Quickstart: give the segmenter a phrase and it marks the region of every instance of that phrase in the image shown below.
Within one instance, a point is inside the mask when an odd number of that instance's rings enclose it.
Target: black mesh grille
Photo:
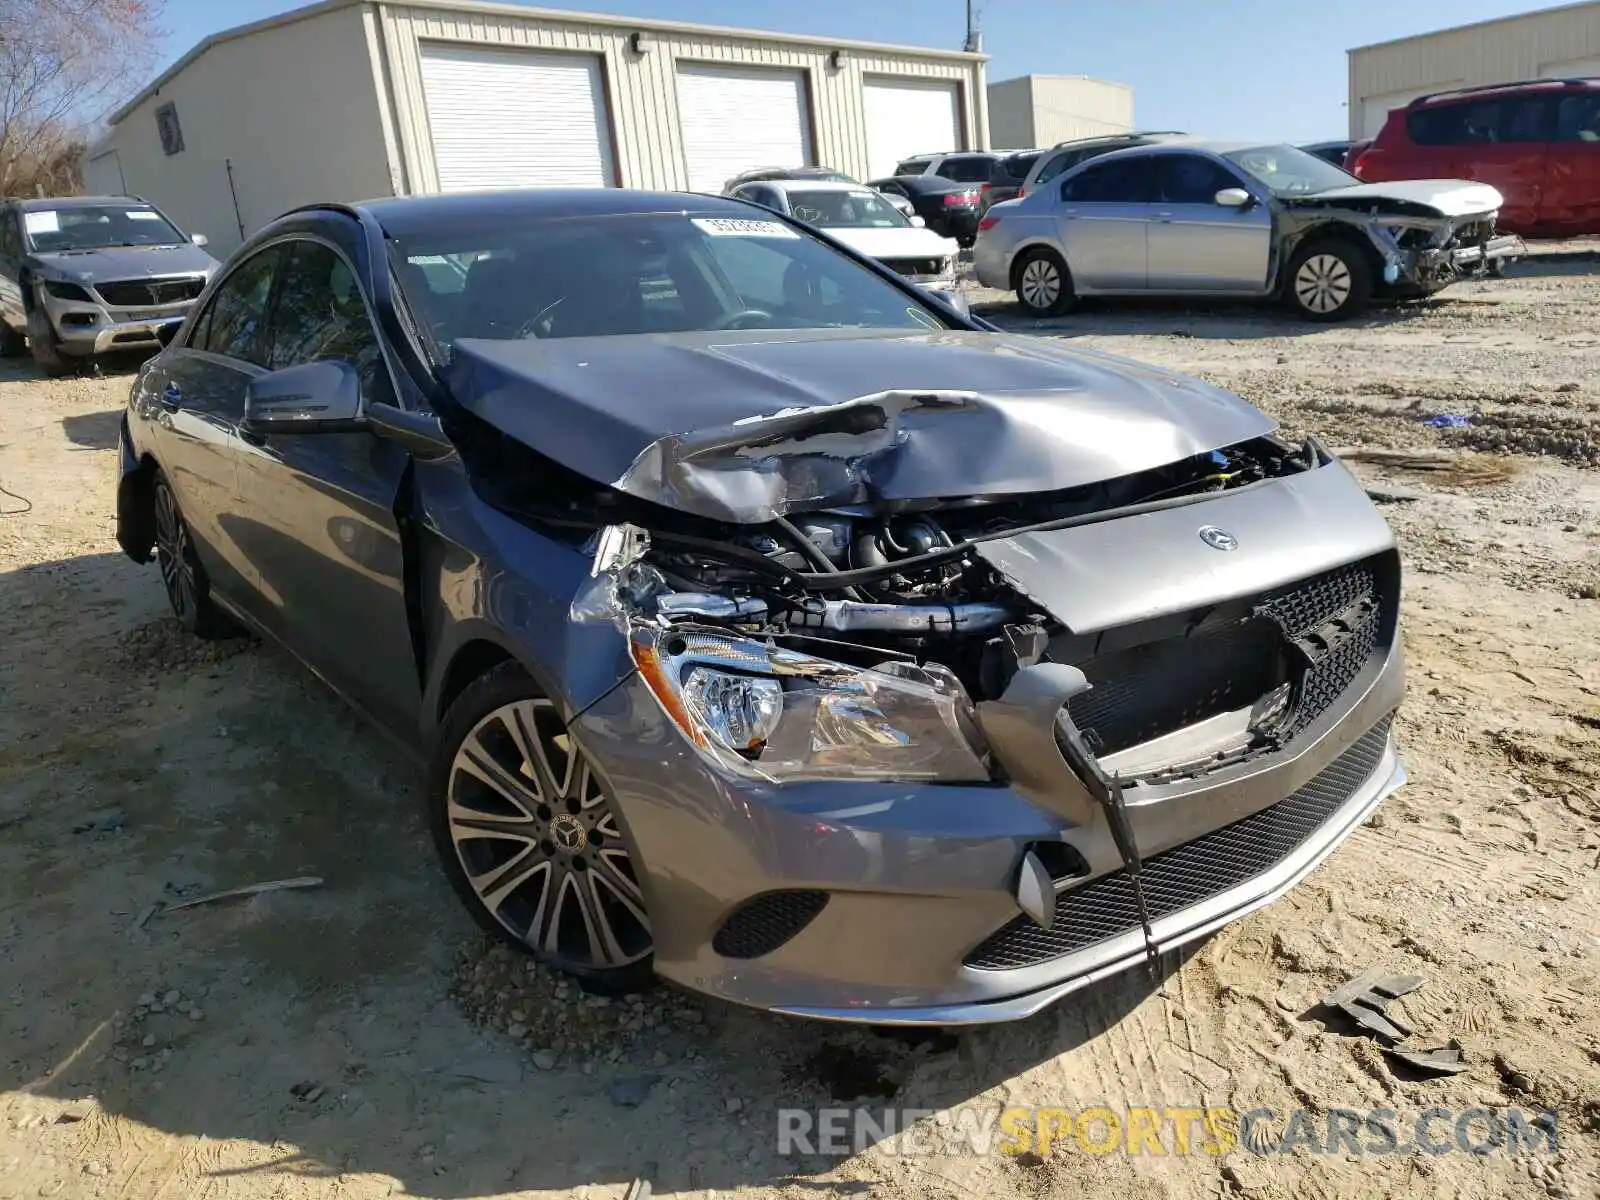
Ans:
[[[107,304],[118,307],[147,307],[171,304],[193,299],[202,292],[205,282],[203,278],[174,280],[136,280],[103,282],[93,285]]]
[[[1159,639],[1076,663],[1094,687],[1069,701],[1069,712],[1096,755],[1109,755],[1223,712],[1249,706],[1285,681],[1298,681],[1296,708],[1284,736],[1293,736],[1326,711],[1351,684],[1378,647],[1387,598],[1382,593],[1376,559],[1327,572],[1257,598],[1235,620],[1183,636]],[[1310,649],[1310,666],[1293,646],[1298,641]],[[1330,632],[1329,623],[1343,616],[1347,627]]]
[[[713,939],[713,949],[722,956],[739,959],[751,959],[771,953],[800,932],[821,912],[828,902],[829,893],[817,890],[772,891],[747,901],[727,918]]]
[[[1152,920],[1194,905],[1268,871],[1295,850],[1370,778],[1383,754],[1392,718],[1384,718],[1313,779],[1284,800],[1243,819],[1148,859],[1143,865],[1142,885]],[[1053,927],[1045,931],[1027,917],[1018,917],[980,944],[964,960],[969,967],[1002,971],[1029,966],[1065,955],[1139,928],[1138,912],[1128,874],[1119,870],[1057,896]]]

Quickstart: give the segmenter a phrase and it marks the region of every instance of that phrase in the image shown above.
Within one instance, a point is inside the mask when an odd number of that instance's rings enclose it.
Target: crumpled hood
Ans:
[[[1006,495],[1063,489],[1131,474],[1269,433],[1275,423],[1242,400],[1193,379],[1105,354],[981,332],[804,330],[700,333],[583,339],[457,342],[448,385],[458,403],[493,427],[588,478],[643,499],[713,519],[755,523],[789,512],[893,500]]]
[[[1361,184],[1292,198],[1311,201],[1360,199],[1404,201],[1431,207],[1442,216],[1451,217],[1472,216],[1497,211],[1503,204],[1503,195],[1492,186],[1459,179],[1435,179]]]
[[[101,280],[120,280],[177,275],[194,275],[214,269],[219,264],[205,250],[191,243],[167,246],[116,247],[79,251],[36,252],[30,255],[34,263],[53,278],[92,283]]]

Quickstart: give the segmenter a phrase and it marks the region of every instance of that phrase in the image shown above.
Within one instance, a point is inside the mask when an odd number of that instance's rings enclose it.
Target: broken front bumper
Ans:
[[[1447,264],[1460,273],[1466,273],[1472,269],[1497,260],[1514,259],[1526,255],[1527,248],[1521,237],[1514,235],[1499,235],[1479,244],[1427,252],[1422,256],[1424,267],[1433,268]]]
[[[679,984],[737,1003],[813,1018],[886,1024],[977,1024],[1016,1020],[1145,958],[1145,936],[1126,901],[1125,872],[1103,813],[1068,820],[1017,785],[832,782],[771,785],[725,776],[692,750],[637,676],[580,714],[571,730],[603,773],[637,857],[654,933],[656,971]],[[1316,867],[1405,776],[1388,730],[1404,686],[1399,644],[1362,674],[1339,701],[1281,752],[1131,796],[1127,815],[1142,856],[1156,948],[1179,947],[1271,901]],[[1018,872],[1026,854],[1044,843],[1069,848],[1089,873],[1056,882],[1054,930],[1089,932],[1045,946],[1019,904]],[[1059,787],[1083,790],[1062,759]],[[1008,958],[1003,945],[1020,943],[1023,951]]]
[[[63,352],[78,356],[97,355],[115,350],[159,347],[161,330],[181,324],[194,304],[194,300],[144,309],[117,309],[91,301],[63,300],[50,296],[44,300],[44,308]]]

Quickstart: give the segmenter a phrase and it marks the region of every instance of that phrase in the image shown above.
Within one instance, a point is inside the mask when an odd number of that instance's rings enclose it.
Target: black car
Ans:
[[[1017,197],[1034,165],[1046,151],[1041,149],[1033,149],[1013,152],[1004,156],[996,165],[988,186],[984,192],[984,211],[994,205]]]
[[[910,201],[916,215],[922,217],[928,227],[941,235],[955,239],[964,248],[973,244],[982,212],[982,189],[970,183],[957,183],[937,174],[896,176],[871,182],[869,186],[891,197],[898,197]]]
[[[1328,141],[1303,145],[1299,148],[1336,166],[1345,167],[1353,144],[1349,139]]]
[[[1035,157],[1014,197],[1024,195],[1092,158],[1119,150],[1155,144],[1188,136],[1178,131],[1131,131],[1124,134],[1107,135],[1062,142]]]

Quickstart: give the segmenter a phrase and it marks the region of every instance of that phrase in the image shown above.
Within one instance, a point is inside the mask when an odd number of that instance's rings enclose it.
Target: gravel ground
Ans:
[[[116,555],[110,505],[116,419],[128,376],[39,381],[25,367],[0,363],[0,487],[0,599],[0,1197],[622,1196],[634,1177],[650,1178],[658,1195],[1064,1197],[1108,1189],[1129,1197],[1594,1196],[1600,1183],[1600,663],[1600,253],[1576,244],[1545,248],[1507,280],[1460,285],[1434,300],[1323,329],[1254,308],[1100,304],[1051,322],[1029,320],[992,293],[973,296],[997,324],[1196,372],[1338,448],[1383,501],[1405,553],[1410,691],[1400,726],[1412,782],[1295,892],[1162,967],[1113,979],[1015,1027],[906,1037],[780,1020],[664,990],[604,1003],[477,936],[432,866],[414,770],[295,666],[255,643],[196,644],[165,618],[156,574]],[[1429,1106],[1547,1109],[1557,1114],[1559,1154],[1172,1154],[1087,1154],[1069,1142],[1046,1155],[896,1154],[893,1141],[843,1158],[778,1153],[778,1109],[891,1104],[922,1110],[938,1149],[960,1122],[1010,1105],[1304,1108],[1322,1125],[1336,1109],[1395,1109],[1404,1123]],[[1372,965],[1428,980],[1398,1005],[1426,1038],[1463,1047],[1468,1071],[1439,1081],[1398,1073],[1366,1039],[1317,1015],[1316,997]],[[315,875],[322,885],[151,915],[151,908],[243,883]]]

